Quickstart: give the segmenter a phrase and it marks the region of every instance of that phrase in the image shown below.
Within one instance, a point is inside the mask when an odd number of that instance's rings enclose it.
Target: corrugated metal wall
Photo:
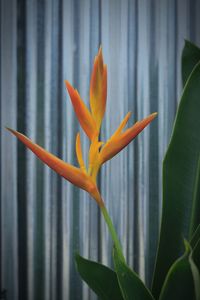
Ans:
[[[181,91],[180,64],[181,52],[185,38],[200,44],[200,0],[195,0],[59,0],[1,0],[1,53],[1,138],[1,289],[6,288],[8,300],[57,300],[96,299],[93,293],[82,283],[75,269],[73,256],[76,249],[83,256],[112,265],[111,253],[112,243],[96,204],[83,192],[74,187],[44,166],[3,128],[7,126],[19,130],[47,149],[70,163],[76,163],[74,152],[75,146],[75,136],[79,127],[64,85],[64,79],[68,79],[80,92],[83,99],[88,103],[89,82],[93,59],[101,43],[105,62],[108,66],[108,98],[102,133],[103,140],[108,138],[128,111],[133,111],[133,116],[130,123],[142,118],[151,112],[159,111],[158,118],[125,150],[102,168],[100,183],[103,196],[120,238],[128,262],[149,284],[152,271],[158,234],[159,214],[161,207],[161,163],[170,136],[178,99]],[[89,143],[84,137],[84,148],[85,154]]]

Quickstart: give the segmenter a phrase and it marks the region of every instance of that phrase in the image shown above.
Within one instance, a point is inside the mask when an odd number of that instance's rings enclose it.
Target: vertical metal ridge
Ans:
[[[36,197],[35,199],[37,212],[35,218],[36,223],[34,252],[35,250],[34,264],[38,267],[34,273],[34,290],[36,290],[35,297],[39,300],[44,300],[45,291],[44,290],[44,280],[45,274],[44,263],[43,263],[45,255],[44,252],[44,244],[45,234],[44,227],[43,216],[44,182],[44,167],[40,160],[36,160]],[[36,100],[35,98],[37,108],[36,133],[36,142],[43,147],[44,147],[44,87],[44,46],[45,42],[44,27],[45,14],[44,13],[44,2],[37,1],[37,23],[36,27],[37,35],[36,47],[37,55],[37,83]]]
[[[133,161],[134,165],[133,164],[134,173],[133,186],[134,184],[133,195],[133,216],[134,220],[133,245],[133,266],[136,272],[140,271],[139,270],[139,263],[138,259],[139,253],[138,232],[139,223],[138,220],[139,211],[138,204],[138,160],[139,156],[138,141],[137,138],[134,143]],[[139,37],[138,30],[138,0],[135,0],[135,24],[134,22],[135,28],[135,45],[134,66],[134,78],[135,76],[134,85],[134,120],[135,122],[138,118],[138,109],[137,94],[138,78],[137,74],[138,70],[137,66],[139,50],[138,47],[138,41]]]
[[[149,7],[150,3],[148,4],[144,1],[139,1],[138,5],[138,62],[137,66],[138,72],[137,71],[138,80],[136,90],[137,88],[137,93],[138,119],[142,119],[149,114],[149,83],[148,79],[149,65],[150,58],[149,53],[150,46],[149,45],[149,21],[150,23]],[[147,156],[149,145],[148,137],[149,129],[150,128],[146,128],[142,134],[137,137],[138,143],[138,158],[139,162],[138,167],[138,197],[137,201],[139,201],[138,206],[138,212],[139,216],[138,218],[139,226],[137,234],[138,238],[139,248],[139,254],[138,258],[139,264],[139,273],[144,280],[145,278],[145,270],[146,266],[145,261],[146,237],[146,224],[148,211],[147,210],[147,196],[149,192],[149,184],[147,178],[148,170],[149,166],[148,165]],[[148,55],[144,55],[147,50]]]
[[[59,115],[57,127],[58,145],[58,154],[62,159],[63,155],[62,134],[63,123],[62,104],[63,106],[62,97],[62,90],[64,82],[62,76],[63,72],[62,68],[63,68],[62,64],[63,50],[62,44],[63,26],[62,28],[63,17],[62,4],[63,0],[60,0],[58,6],[58,13],[57,17],[58,27],[58,64],[58,74],[57,78],[58,92],[57,96],[58,102],[57,110]],[[62,190],[62,179],[58,177],[58,190],[57,194],[58,198],[58,211],[57,215],[58,219],[57,224],[57,293],[56,297],[59,299],[62,299],[62,280],[63,282],[62,273],[62,269],[63,263],[62,265],[63,250],[62,246],[63,240],[63,224],[62,211],[63,207]]]
[[[18,189],[17,195],[18,199],[18,205],[17,209],[18,217],[18,261],[19,267],[18,271],[19,287],[19,299],[26,299],[28,296],[28,276],[27,261],[28,257],[27,240],[27,203],[26,184],[27,186],[26,166],[27,162],[24,158],[26,154],[25,147],[20,143],[18,143],[17,148],[17,177],[21,179],[17,181]],[[17,107],[16,111],[17,123],[17,131],[24,133],[26,132],[26,68],[26,5],[25,1],[17,1],[17,13],[18,17],[17,28]],[[21,277],[22,272],[24,274],[24,278]]]
[[[62,158],[62,141],[60,140],[62,127],[62,116],[60,116],[61,100],[61,94],[59,90],[61,83],[58,81],[61,79],[62,67],[60,64],[62,55],[61,49],[62,45],[60,39],[60,33],[62,21],[62,15],[60,15],[62,3],[61,1],[51,1],[51,12],[50,19],[51,25],[50,30],[51,34],[50,45],[51,50],[50,54],[51,64],[50,73],[51,71],[50,84],[50,106],[49,111],[50,115],[48,127],[49,127],[50,141],[51,152],[57,156]],[[62,233],[61,196],[61,181],[62,179],[53,172],[51,172],[50,191],[50,233],[51,237],[50,248],[50,295],[51,299],[57,299],[61,298],[62,293],[61,289],[62,285],[62,271],[60,261],[62,258]]]
[[[26,3],[26,74],[26,84],[25,88],[26,94],[26,135],[34,141],[36,141],[36,136],[37,104],[36,100],[37,98],[37,70],[37,8],[37,2],[32,0]],[[26,150],[26,158],[27,162],[26,169],[26,179],[27,211],[27,260],[28,282],[28,299],[32,300],[36,297],[38,292],[35,288],[35,272],[37,272],[37,262],[36,257],[35,246],[37,242],[36,236],[37,224],[36,220],[37,210],[37,192],[36,188],[37,176],[36,168],[37,164],[37,159],[30,150]]]
[[[70,299],[71,270],[72,264],[71,265],[72,253],[72,241],[73,235],[72,231],[73,207],[73,189],[69,182],[64,181],[63,184],[63,214],[62,212],[63,220],[63,284],[62,288],[63,294],[63,299]],[[72,83],[73,76],[74,72],[73,68],[74,42],[73,30],[74,18],[74,3],[71,1],[63,1],[63,34],[62,38],[63,42],[63,78],[68,80]],[[73,126],[74,112],[65,88],[63,86],[63,115],[64,113],[63,122],[63,157],[67,162],[72,163],[72,157],[74,152],[73,135],[74,134],[72,130]]]
[[[151,283],[151,279],[153,272],[154,264],[156,252],[156,247],[158,240],[158,228],[159,224],[158,221],[159,217],[158,196],[159,196],[158,189],[158,121],[157,119],[149,126],[149,137],[148,135],[149,143],[148,155],[149,169],[148,175],[149,185],[149,191],[147,207],[147,225],[146,248],[145,254],[146,258],[146,270],[145,279],[149,287]],[[149,113],[152,113],[158,110],[158,58],[158,49],[157,45],[159,44],[158,33],[159,20],[158,19],[158,6],[154,3],[149,7],[150,13],[150,17],[149,36],[151,32],[151,37],[149,40],[150,49],[149,50],[149,56],[150,56],[148,77],[149,85]],[[154,239],[151,239],[153,235]],[[151,216],[154,215],[154,218]]]
[[[69,297],[72,297],[77,300],[79,296],[82,297],[82,284],[80,278],[77,273],[74,264],[74,252],[79,250],[81,244],[80,237],[80,216],[79,212],[80,206],[80,194],[83,194],[80,190],[73,186],[72,187],[72,194],[68,201],[72,201],[71,232],[71,243],[70,248],[71,246],[70,265],[70,292]],[[81,83],[80,65],[81,59],[80,55],[82,54],[82,49],[80,33],[81,29],[81,1],[75,0],[73,3],[73,25],[72,29],[73,39],[73,66],[72,64],[73,72],[73,76],[71,84],[81,93],[80,89]],[[72,114],[72,122],[73,130],[71,138],[71,151],[75,154],[75,142],[76,134],[79,128],[77,119],[76,118],[74,110]],[[70,163],[74,165],[76,164],[76,156],[72,155],[70,158]],[[67,106],[71,106],[71,101],[69,101]],[[71,130],[71,127],[67,130]]]
[[[44,148],[51,152],[51,135],[53,134],[51,130],[51,93],[51,71],[52,59],[51,61],[52,53],[52,46],[51,48],[52,40],[52,36],[51,32],[52,24],[52,1],[45,1],[45,6],[44,33],[45,39],[44,48]],[[44,168],[44,193],[43,206],[44,240],[44,296],[44,300],[52,300],[51,291],[51,257],[51,242],[52,240],[51,229],[52,215],[51,217],[52,204],[51,188],[52,174],[51,176],[52,171],[46,166]]]
[[[129,0],[128,13],[128,20],[127,18],[128,26],[128,33],[127,56],[128,63],[127,67],[128,79],[127,85],[128,95],[128,110],[132,112],[131,122],[134,122],[137,115],[136,102],[136,79],[137,81],[136,72],[137,51],[136,47],[137,33],[136,23],[137,25],[137,1],[133,1]],[[127,259],[130,266],[134,266],[135,244],[134,242],[135,238],[135,229],[136,217],[137,213],[135,209],[135,195],[136,191],[135,186],[135,181],[137,180],[136,171],[134,160],[136,153],[135,149],[137,145],[137,139],[132,146],[128,148],[128,157],[127,161],[128,177],[128,181],[127,183],[129,188],[127,196],[129,200],[127,210],[128,208],[127,215],[128,219],[127,230],[128,240],[129,240],[127,252]],[[131,164],[132,168],[128,168]]]
[[[1,1],[0,7],[1,25],[0,39],[1,45],[1,67],[0,71],[1,85],[1,119],[1,173],[1,219],[0,217],[1,227],[0,241],[1,247],[1,288],[6,290],[7,296],[13,299],[18,299],[18,222],[18,214],[17,210],[18,206],[17,197],[17,146],[16,139],[12,139],[10,132],[6,131],[5,126],[13,128],[17,128],[16,108],[17,110],[17,10],[17,4],[15,0],[11,0],[9,4],[8,1]]]

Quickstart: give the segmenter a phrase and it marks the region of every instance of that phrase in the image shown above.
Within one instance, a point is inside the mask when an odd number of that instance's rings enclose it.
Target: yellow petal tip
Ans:
[[[5,129],[9,131],[15,135],[16,135],[17,131],[14,130],[8,127],[5,127]]]
[[[68,80],[64,80],[64,82],[66,86],[66,87],[69,91],[70,87],[71,89],[72,87]]]
[[[130,110],[127,114],[127,116],[129,119],[132,113]]]

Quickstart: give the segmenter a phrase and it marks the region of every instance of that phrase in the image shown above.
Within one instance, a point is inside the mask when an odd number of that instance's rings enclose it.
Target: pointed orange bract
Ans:
[[[66,86],[72,102],[74,109],[80,124],[83,129],[91,141],[97,134],[97,129],[96,124],[91,114],[81,98],[77,90],[76,90],[72,87],[68,81],[65,81]]]
[[[119,136],[126,125],[131,115],[131,111],[130,113],[129,111],[123,120],[120,124],[116,131],[114,133],[109,140],[114,139]]]
[[[100,194],[96,185],[91,178],[91,177],[86,174],[79,169],[65,162],[47,151],[40,146],[34,143],[28,138],[24,135],[16,131],[9,128],[6,128],[13,134],[32,151],[41,161],[47,165],[57,173],[73,184],[80,188],[85,190],[86,191],[97,201],[101,207],[103,199],[102,201]]]
[[[105,145],[102,149],[100,155],[100,160],[102,165],[105,162],[110,159],[118,153],[132,141],[149,123],[156,117],[157,113],[153,113],[144,119],[135,123],[135,124],[124,132],[121,133],[121,131],[125,125],[130,115],[128,114],[122,122],[120,126],[110,139],[109,139]]]
[[[96,122],[98,130],[100,129],[101,123],[105,112],[107,93],[107,67],[103,63],[102,48],[100,47],[98,54],[95,58],[94,63],[93,70],[91,78],[90,87],[90,104],[92,115]]]

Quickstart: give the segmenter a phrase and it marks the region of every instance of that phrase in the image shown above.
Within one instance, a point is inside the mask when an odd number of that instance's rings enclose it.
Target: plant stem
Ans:
[[[116,232],[111,219],[105,206],[101,206],[101,211],[103,215],[107,225],[112,238],[114,243],[114,245],[118,253],[118,256],[119,254],[121,258],[125,263],[125,259],[123,254],[121,245]]]

